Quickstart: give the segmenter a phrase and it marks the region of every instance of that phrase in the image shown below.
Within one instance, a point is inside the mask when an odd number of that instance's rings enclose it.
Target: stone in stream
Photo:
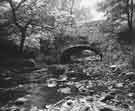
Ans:
[[[58,74],[58,76],[63,74],[63,72],[64,74],[67,68],[66,66],[62,65],[52,65],[48,67],[48,69],[49,73],[53,74],[57,76]]]
[[[57,85],[57,80],[52,78],[52,79],[47,80],[47,86],[50,87],[56,87]]]
[[[62,105],[60,109],[60,111],[71,111],[75,102],[76,101],[69,100],[63,104]]]
[[[57,103],[59,104],[55,104],[53,108],[53,105],[49,111],[55,111],[53,110],[58,109],[58,111],[125,111],[125,110],[118,108],[117,108],[114,106],[109,105],[105,103],[100,102],[98,99],[92,96],[86,96],[84,97],[80,96],[82,97],[70,98],[66,99],[59,102]],[[91,99],[90,101],[87,99]]]
[[[60,92],[64,94],[71,94],[71,88],[67,87],[63,88],[58,89],[58,92]]]
[[[135,73],[133,72],[129,72],[125,74],[125,80],[127,80],[134,81],[135,79]]]
[[[22,60],[17,60],[13,62],[16,67],[19,68],[17,67],[22,68],[24,68],[22,69],[27,68],[36,68],[36,63],[34,59],[20,59]]]
[[[102,108],[104,109],[100,109],[100,111],[114,111],[112,109],[108,108]]]
[[[114,96],[112,95],[107,95],[100,101],[105,102],[106,102],[106,101],[114,99]]]
[[[23,60],[21,64],[21,65],[29,67],[35,67],[36,65],[36,63],[34,59],[29,59],[27,60]]]
[[[24,105],[24,103],[28,101],[28,99],[23,97],[22,98],[18,98],[15,102],[15,105],[19,106]]]

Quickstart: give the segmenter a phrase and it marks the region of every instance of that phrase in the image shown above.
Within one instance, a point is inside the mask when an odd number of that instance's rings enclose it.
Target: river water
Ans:
[[[81,67],[77,64],[72,64],[70,65],[55,65],[37,68],[35,69],[30,69],[28,68],[24,70],[9,70],[5,70],[1,71],[0,84],[0,104],[1,110],[14,106],[20,107],[25,106],[25,107],[36,106],[40,108],[44,108],[50,104],[54,104],[66,97],[68,96],[72,96],[83,95],[88,95],[87,90],[85,93],[85,88],[82,87],[86,85],[84,84],[92,84],[89,81],[88,75],[84,72],[83,67]]]
[[[108,69],[106,70],[103,68],[107,67],[100,61],[87,61],[88,59],[86,56],[86,61],[75,63],[63,65],[60,64],[46,65],[34,68],[23,68],[18,69],[6,68],[1,68],[0,71],[1,72],[0,77],[0,111],[41,111],[39,110],[29,110],[34,108],[36,108],[35,107],[39,109],[46,109],[52,105],[54,105],[60,101],[64,100],[65,98],[72,97],[74,98],[78,96],[82,96],[86,97],[89,96],[97,98],[103,98],[103,96],[110,92],[114,88],[109,86],[112,84],[116,84],[119,80],[120,83],[120,78],[113,77]],[[121,82],[121,86],[117,88],[121,88],[118,90],[126,91],[127,87],[128,86],[123,86]],[[120,101],[121,99],[126,97],[126,101],[128,97],[124,96],[121,96]],[[114,98],[119,100],[118,95]],[[107,111],[105,110],[100,110],[103,111]],[[52,111],[54,110],[50,110],[48,111]],[[112,111],[114,110],[110,110],[108,111]],[[117,89],[116,87],[115,90]],[[113,104],[115,103],[110,103]],[[66,111],[68,110],[63,110]]]

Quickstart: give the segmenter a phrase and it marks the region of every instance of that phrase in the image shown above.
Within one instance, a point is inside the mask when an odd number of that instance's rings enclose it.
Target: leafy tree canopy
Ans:
[[[99,10],[101,10],[105,12],[106,12],[106,14],[109,20],[110,20],[114,23],[112,24],[120,24],[124,21],[126,21],[130,31],[132,31],[133,27],[134,16],[135,8],[135,0],[106,0],[99,4],[100,7]]]

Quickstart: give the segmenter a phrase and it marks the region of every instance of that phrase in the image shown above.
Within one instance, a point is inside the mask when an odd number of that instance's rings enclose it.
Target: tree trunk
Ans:
[[[133,0],[131,0],[131,12],[130,25],[130,31],[134,30],[133,29],[133,19],[134,7]]]
[[[26,37],[26,34],[24,30],[23,32],[22,30],[21,35],[20,48],[20,53],[23,53],[24,45]]]
[[[133,17],[134,9],[133,6],[134,8],[133,4],[133,0],[131,0],[129,3],[129,0],[127,0],[127,11],[128,23],[129,31],[132,32],[133,28]]]
[[[128,21],[128,23],[129,31],[132,32],[133,28],[132,21]]]

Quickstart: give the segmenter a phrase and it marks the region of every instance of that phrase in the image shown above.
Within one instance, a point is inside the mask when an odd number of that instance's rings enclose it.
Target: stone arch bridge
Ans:
[[[62,64],[66,64],[71,62],[71,55],[75,54],[84,50],[89,50],[95,53],[95,54],[100,56],[100,60],[102,60],[102,56],[103,56],[100,49],[94,46],[90,45],[83,44],[79,44],[77,45],[73,45],[65,48],[61,51],[60,60],[61,65]]]

